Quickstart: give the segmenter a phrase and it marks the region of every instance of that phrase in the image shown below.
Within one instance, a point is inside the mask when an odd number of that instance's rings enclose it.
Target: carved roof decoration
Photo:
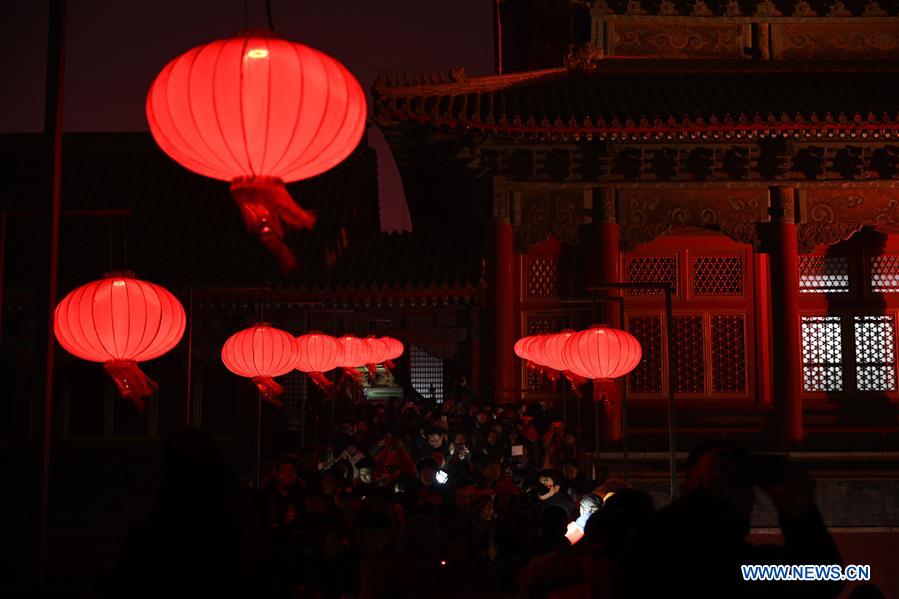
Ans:
[[[597,0],[591,3],[594,14],[636,16],[640,15],[663,16],[728,17],[870,17],[899,15],[899,4],[887,0],[687,0]]]
[[[742,141],[774,137],[813,140],[875,140],[899,138],[899,72],[894,65],[867,66],[842,64],[813,65],[740,63],[741,72],[733,72],[732,65],[711,64],[679,65],[674,73],[670,62],[630,61],[605,60],[592,70],[565,67],[510,75],[466,78],[460,70],[452,78],[382,79],[374,86],[375,115],[382,127],[422,126],[450,133],[532,140],[693,141],[703,140]]]

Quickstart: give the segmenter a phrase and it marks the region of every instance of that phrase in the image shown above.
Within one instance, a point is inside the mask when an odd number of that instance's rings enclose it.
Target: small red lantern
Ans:
[[[336,368],[340,355],[340,346],[335,338],[320,332],[314,331],[297,337],[296,341],[298,353],[295,368],[308,374],[311,380],[322,389],[329,389],[333,384],[324,373]]]
[[[273,327],[267,323],[261,323],[232,335],[223,345],[221,356],[226,368],[234,374],[250,378],[260,391],[262,398],[280,407],[281,403],[277,398],[283,393],[283,388],[272,378],[286,374],[294,368],[297,351],[294,337],[285,331]]]
[[[392,361],[400,357],[404,352],[404,346],[402,342],[392,337],[386,336],[380,339],[389,346],[389,350],[386,356],[386,365],[387,363],[389,368],[394,368]]]
[[[569,370],[579,376],[596,381],[607,381],[627,375],[637,366],[642,356],[642,349],[638,340],[632,335],[625,331],[600,325],[595,325],[589,329],[571,334],[564,346],[563,359]]]
[[[104,369],[114,380],[122,397],[131,401],[141,411],[144,407],[144,398],[150,396],[158,386],[140,370],[137,363],[155,358],[168,352],[180,341],[185,329],[185,312],[180,302],[163,287],[134,278],[130,273],[110,276],[79,287],[65,296],[54,311],[54,334],[64,349],[77,357],[91,361],[104,363]]]
[[[356,148],[364,132],[367,108],[365,94],[355,77],[336,59],[304,45],[281,39],[268,31],[256,31],[195,47],[170,62],[156,77],[147,95],[146,112],[151,132],[162,150],[185,168],[205,176],[231,182],[231,191],[240,208],[246,225],[279,258],[285,271],[295,268],[295,260],[283,241],[285,228],[300,229],[313,227],[316,218],[295,204],[283,184],[309,178],[335,167]]]
[[[540,341],[536,344],[539,349],[537,350],[542,360],[544,365],[553,370],[560,372],[571,384],[572,390],[577,397],[581,397],[579,386],[584,384],[587,381],[582,377],[572,372],[565,360],[564,355],[564,349],[566,344],[570,338],[575,332],[571,329],[567,329],[555,334],[544,335]]]
[[[373,377],[376,375],[376,365],[384,363],[388,361],[386,357],[390,350],[390,346],[381,339],[374,336],[370,336],[363,339],[362,341],[368,345],[369,355],[369,359],[366,365],[370,376]]]
[[[350,334],[346,334],[336,339],[341,348],[341,354],[337,365],[347,374],[358,380],[361,378],[356,369],[364,366],[369,363],[370,353],[369,345],[362,339]]]

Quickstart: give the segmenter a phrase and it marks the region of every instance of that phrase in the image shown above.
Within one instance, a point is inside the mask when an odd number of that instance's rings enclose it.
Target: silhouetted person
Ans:
[[[746,564],[840,564],[839,555],[813,502],[813,482],[806,476],[789,466],[777,473],[773,463],[757,459],[735,444],[718,441],[693,451],[688,462],[686,480],[681,497],[658,512],[642,535],[626,563],[630,571],[623,590],[628,597],[668,596],[685,597],[835,597],[841,588],[841,584],[806,582],[780,583],[743,582],[740,566]],[[756,485],[770,496],[777,509],[785,546],[754,546],[747,541]]]
[[[148,519],[131,529],[124,542],[108,588],[108,596],[128,598],[141,597],[189,596],[200,597],[229,596],[237,591],[247,591],[256,586],[255,582],[241,577],[240,550],[241,533],[233,509],[236,483],[222,464],[217,450],[211,437],[199,429],[183,429],[172,434],[166,442],[163,458],[163,479],[155,509]]]

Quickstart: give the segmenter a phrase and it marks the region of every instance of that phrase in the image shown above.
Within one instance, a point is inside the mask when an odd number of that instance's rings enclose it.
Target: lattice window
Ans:
[[[674,321],[674,369],[673,374],[676,393],[705,393],[705,372],[703,319],[701,315],[691,315],[689,316],[675,316]]]
[[[693,283],[693,294],[698,295],[743,295],[743,256],[699,256],[693,258],[692,265]]]
[[[899,255],[881,255],[871,257],[870,262],[870,283],[872,291],[883,293],[892,293],[899,292]]]
[[[635,393],[659,394],[663,392],[662,377],[662,320],[660,316],[654,315],[631,315],[628,319],[628,331],[638,339],[642,347],[643,353],[641,361],[628,377],[628,392]]]
[[[528,267],[527,284],[528,295],[534,297],[559,297],[562,293],[561,276],[559,260],[553,257],[541,258],[530,257],[527,260]]]
[[[668,283],[676,293],[677,287],[677,276],[678,272],[676,256],[643,256],[636,255],[626,257],[626,273],[627,281],[633,283]],[[661,289],[634,289],[630,292],[635,295],[653,295],[662,293]]]
[[[803,362],[803,389],[807,392],[826,392],[841,391],[843,386],[841,321],[840,316],[806,316],[801,319]]]
[[[712,387],[714,393],[741,393],[746,391],[746,365],[744,315],[712,315],[710,321],[710,328],[712,363]]]
[[[562,324],[560,320],[556,318],[537,316],[530,316],[527,320],[527,335],[535,335],[557,332],[562,329]],[[527,388],[531,390],[550,391],[553,387],[552,383],[538,371],[529,369],[527,371]]]
[[[424,398],[441,404],[444,396],[444,364],[442,359],[432,355],[416,345],[412,345],[410,349],[410,377],[413,388]]]
[[[850,289],[849,260],[847,256],[800,255],[799,266],[800,271],[799,278],[800,293],[848,293]]]
[[[854,333],[857,387],[859,391],[896,391],[896,381],[894,339],[895,335],[893,317],[889,315],[878,315],[874,316],[854,316]]]

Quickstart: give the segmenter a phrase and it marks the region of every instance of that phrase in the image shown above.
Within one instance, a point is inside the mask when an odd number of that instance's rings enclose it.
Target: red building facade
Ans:
[[[609,308],[598,317],[629,329],[644,345],[644,361],[623,383],[634,418],[629,433],[649,444],[664,431],[665,398],[670,385],[677,396],[679,430],[687,435],[732,434],[766,447],[897,447],[896,317],[899,265],[897,190],[899,91],[895,62],[899,54],[899,18],[875,2],[859,7],[803,2],[591,2],[589,43],[571,46],[555,67],[526,70],[520,61],[529,54],[506,47],[544,38],[543,50],[579,40],[587,3],[572,3],[541,30],[538,22],[521,18],[523,2],[499,3],[497,56],[516,55],[515,72],[469,79],[463,72],[382,79],[376,86],[376,116],[399,162],[417,228],[449,222],[439,206],[457,206],[453,219],[482,227],[488,267],[482,331],[482,393],[495,398],[557,400],[569,393],[530,374],[510,350],[518,336],[557,330],[595,316],[574,313],[567,300],[586,297],[591,283],[669,283],[674,291],[672,331],[665,326],[662,296],[649,289],[624,291],[625,323]],[[604,439],[614,444],[621,441],[619,394],[604,411]],[[668,364],[661,349],[672,335],[675,350]]]

